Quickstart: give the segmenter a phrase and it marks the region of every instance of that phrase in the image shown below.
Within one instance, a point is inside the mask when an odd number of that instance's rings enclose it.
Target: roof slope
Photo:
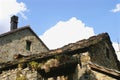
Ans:
[[[53,50],[50,51],[42,54],[36,54],[28,56],[24,58],[23,63],[24,63],[36,60],[42,60],[43,59],[44,61],[44,58],[50,58],[57,55],[64,54],[76,53],[77,50],[84,52],[87,51],[88,47],[92,45],[96,44],[101,41],[103,41],[107,39],[109,42],[110,40],[109,35],[107,33],[103,33],[101,34],[100,34],[96,36],[90,37],[89,39],[85,39],[77,42],[75,43],[71,43],[67,45],[57,49]],[[16,60],[12,62],[2,63],[1,64],[1,68],[0,66],[1,69],[4,68],[8,67],[8,65],[11,66],[13,66],[20,63],[20,60]],[[27,28],[31,30],[29,27],[25,27]]]
[[[106,41],[107,40],[110,44],[111,42],[109,36],[107,33],[103,33],[96,36],[93,36],[88,39],[86,39],[79,41],[75,43],[71,43],[60,48],[53,50],[50,51],[42,54],[35,54],[30,56],[26,56],[24,57],[23,55],[23,58],[12,61],[11,62],[3,63],[0,64],[0,71],[8,70],[10,69],[17,68],[17,65],[20,63],[27,63],[31,61],[38,61],[38,60],[42,62],[42,61],[55,57],[56,55],[67,54],[73,53],[75,52],[76,54],[76,50],[84,51],[85,49],[85,52],[88,48],[89,47],[92,45],[94,45],[102,41]],[[118,79],[119,78],[120,80],[120,72],[116,70],[106,68],[102,66],[96,65],[98,64],[89,63],[89,64],[91,68],[91,69],[96,70],[109,75],[111,76],[111,75],[116,78]],[[22,29],[26,28],[30,29],[31,30],[29,27],[26,27],[22,28]],[[10,34],[16,31],[18,31],[18,30],[16,30],[12,32],[10,33],[9,34]],[[7,35],[8,33],[3,35],[1,36],[3,36]],[[77,62],[74,62],[71,64],[75,63]],[[21,30],[20,28],[19,31],[20,29]]]
[[[94,70],[102,73],[105,74],[112,76],[118,79],[119,78],[120,80],[120,71],[119,71],[112,69],[107,68],[102,66],[100,66],[94,63],[90,62],[89,65],[91,68],[92,69]]]
[[[71,43],[60,48],[53,50],[52,49],[50,53],[53,54],[51,53],[55,54],[54,53],[69,52],[74,51],[79,49],[82,50],[84,49],[87,50],[87,48],[91,46],[92,45],[94,45],[100,42],[101,41],[106,41],[107,40],[111,45],[112,43],[108,34],[109,33],[103,33],[95,36],[93,36],[88,39],[84,39],[79,41],[75,43]],[[113,46],[112,49],[114,52]]]

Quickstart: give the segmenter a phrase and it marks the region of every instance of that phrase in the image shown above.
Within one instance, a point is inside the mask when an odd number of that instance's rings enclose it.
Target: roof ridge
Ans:
[[[11,31],[6,32],[2,34],[0,34],[0,38],[13,33],[17,31],[22,30],[28,28],[32,29],[30,27],[30,25],[26,25],[26,26],[15,29]]]

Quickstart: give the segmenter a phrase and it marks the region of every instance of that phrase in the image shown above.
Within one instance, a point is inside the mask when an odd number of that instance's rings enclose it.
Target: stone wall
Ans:
[[[18,54],[28,55],[35,54],[42,52],[47,52],[48,50],[39,40],[28,28],[27,29],[21,30],[7,35],[2,37],[0,37],[0,62],[4,62],[8,61],[13,60],[13,55]],[[30,50],[27,50],[26,47],[26,41],[30,41],[31,43]]]
[[[74,76],[72,80],[119,80],[115,78],[114,78],[109,75],[107,75],[103,73],[92,70],[88,65],[86,67],[80,68],[79,64],[76,68],[76,72],[73,74]]]
[[[0,75],[0,80],[104,80],[102,79],[109,80],[118,80],[114,78],[109,75],[105,74],[101,72],[96,72],[98,71],[92,70],[92,69],[89,64],[89,63],[91,59],[89,55],[90,55],[89,52],[83,52],[85,53],[76,54],[71,57],[71,56],[66,55],[60,56],[62,55],[56,56],[54,57],[56,58],[52,58],[45,61],[43,61],[39,63],[34,61],[27,63],[27,68],[22,69],[24,68],[21,67],[25,65],[24,64],[22,65],[23,64],[18,64],[18,68],[6,71],[2,71],[2,73]],[[59,68],[61,63],[63,63],[63,64],[69,60],[73,61],[75,60],[76,62],[76,58],[78,60],[78,64],[75,64],[75,67],[69,68],[68,67],[64,67],[65,65],[62,66],[65,68]],[[62,70],[65,69],[65,70],[70,72],[62,74],[61,73],[61,72],[58,72],[60,71],[64,71]],[[48,77],[44,76],[50,72],[52,74],[47,75],[47,76]],[[53,68],[57,68],[53,70],[55,70],[56,71],[50,70]],[[73,72],[71,72],[70,69],[73,69]],[[61,70],[58,71],[58,69],[59,69]],[[68,64],[69,63],[65,64],[68,65]],[[55,72],[56,74],[53,73]],[[61,74],[57,74],[59,73],[60,73]],[[41,71],[42,69],[42,73]]]
[[[39,75],[37,71],[32,71],[27,68],[23,69],[24,70],[15,69],[7,71],[3,71],[1,75],[0,76],[0,80],[41,80],[41,76]]]
[[[98,72],[91,69],[90,66],[88,64],[89,64],[89,62],[91,62],[91,60],[94,60],[92,59],[93,57],[90,56],[91,55],[91,53],[88,52],[84,52],[84,53],[76,54],[74,55],[76,57],[81,61],[79,61],[79,64],[77,64],[77,67],[75,68],[75,72],[72,74],[72,79],[71,80],[103,80],[104,78],[105,80],[118,80],[118,79],[114,78],[111,75],[105,74],[101,72]],[[117,69],[117,66],[115,65],[114,64],[117,64],[114,62],[115,60],[114,60],[114,57],[112,56],[112,53],[110,53],[110,55],[112,60],[110,60],[110,61],[108,60],[109,62],[103,62],[106,59],[107,56],[106,56],[106,52],[104,52],[105,50],[104,49],[105,46],[103,47],[98,48],[98,46],[100,46],[100,45],[97,45],[97,47],[94,47],[94,50],[96,48],[96,50],[95,51],[97,51],[97,49],[101,50],[101,48],[102,48],[103,51],[103,55],[100,54],[98,54],[102,52],[99,51],[99,53],[97,54],[97,56],[95,54],[92,54],[93,55],[96,56],[95,58],[96,60],[95,61],[92,61],[92,62],[96,62],[96,63],[99,62],[101,66],[102,65],[103,66],[109,67],[110,69],[112,68],[115,69],[116,68]],[[110,64],[110,62],[112,62],[112,60],[114,60],[113,62],[114,62],[113,64],[112,63]],[[100,55],[98,56],[98,55]],[[102,60],[104,60],[102,61]]]
[[[3,71],[0,75],[0,80],[105,80],[103,79],[108,80],[118,80],[114,78],[109,76],[109,75],[104,74],[90,69],[88,66],[85,66],[81,68],[79,64],[78,63],[75,69],[75,72],[71,74],[65,75],[55,76],[47,78],[42,77],[39,73],[40,72],[34,71],[36,70],[31,70],[28,68],[22,69],[24,70],[19,70],[18,68],[16,69],[5,71]]]
[[[28,63],[27,68],[23,69],[19,69],[19,68],[6,71],[2,71],[2,72],[0,75],[0,80],[39,80],[104,80],[102,79],[109,80],[117,80],[108,75],[92,70],[88,64],[90,62],[97,64],[101,66],[106,67],[110,69],[114,69],[118,70],[118,67],[116,61],[116,56],[114,50],[113,50],[110,42],[106,40],[101,41],[89,46],[89,48],[87,45],[87,50],[81,52],[78,49],[69,53],[73,53],[74,51],[74,54],[70,55],[65,54],[63,55],[56,55],[50,59],[44,60],[46,61],[41,61],[35,62],[31,60],[33,62]],[[22,30],[24,31],[20,31],[14,34],[14,33],[4,37],[4,39],[2,38],[0,38],[1,42],[0,43],[0,53],[1,51],[0,57],[0,61],[2,62],[6,61],[13,60],[13,55],[16,54],[21,54],[25,55],[34,54],[42,52],[47,51],[47,50],[32,33],[28,30]],[[70,66],[72,65],[68,63],[66,63],[70,61],[74,62],[77,61],[74,68],[73,67],[71,68],[65,67],[65,63],[66,64]],[[26,42],[27,40],[32,42],[30,49],[31,47],[30,51],[28,50],[26,50]],[[71,73],[66,73],[62,74],[58,71],[67,71]],[[63,63],[63,68],[59,68],[61,63]],[[55,68],[53,72],[55,72],[55,74],[52,74],[52,70],[50,69]],[[71,69],[73,69],[72,72],[70,72],[70,68]],[[40,70],[43,70],[43,73],[40,72]],[[47,76],[45,75],[49,73],[51,73]],[[29,66],[30,64],[34,66]],[[59,72],[60,74],[58,74]],[[42,76],[43,74],[43,78]],[[19,63],[18,64],[19,66]],[[39,71],[36,71],[37,70]]]
[[[3,71],[1,75],[0,73],[0,80],[75,80],[77,79],[73,79],[71,75],[62,75],[53,77],[45,78],[40,75],[37,71],[30,70],[29,68],[26,68],[22,70],[16,69],[11,70],[7,71]]]
[[[111,47],[112,49],[111,45],[113,44],[105,42],[105,41],[106,40],[102,41],[96,44],[89,47],[89,51],[91,60],[91,62],[95,63],[101,66],[107,67],[107,68],[119,70],[118,67],[116,58],[117,58],[115,53],[113,48],[112,50]]]

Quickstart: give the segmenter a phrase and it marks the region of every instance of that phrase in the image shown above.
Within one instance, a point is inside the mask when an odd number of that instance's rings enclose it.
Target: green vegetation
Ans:
[[[21,77],[17,77],[16,80],[27,80],[25,76],[19,76]]]
[[[21,62],[19,65],[18,63],[18,68],[22,68],[21,69],[23,68],[23,64]]]
[[[27,80],[25,76],[24,76],[20,70],[18,70],[17,74],[16,77],[17,75],[16,80]]]
[[[33,61],[29,63],[30,67],[34,70],[37,70],[38,68],[38,62]]]

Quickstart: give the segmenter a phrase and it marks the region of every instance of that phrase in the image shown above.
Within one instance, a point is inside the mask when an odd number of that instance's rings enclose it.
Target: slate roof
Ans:
[[[93,36],[88,39],[81,40],[75,43],[71,43],[60,48],[53,50],[51,50],[48,52],[40,54],[35,54],[30,56],[24,57],[23,55],[22,62],[23,63],[27,63],[31,61],[36,61],[40,60],[38,61],[46,60],[52,58],[54,58],[54,56],[64,54],[76,53],[77,50],[84,52],[88,50],[88,46],[89,47],[92,45],[94,45],[102,41],[106,41],[110,43],[111,43],[108,33],[103,33],[95,36]],[[102,71],[103,73],[107,73],[108,75],[108,73],[114,77],[116,78],[120,78],[120,72],[118,71],[113,70],[106,68],[102,66],[96,65],[98,64],[89,63],[90,67],[95,70]],[[5,71],[3,70],[8,70],[12,68],[17,68],[17,66],[20,62],[21,64],[21,59],[16,59],[18,60],[10,61],[12,62],[2,63],[0,65],[0,70]],[[31,28],[27,27],[25,27],[29,29]],[[15,31],[17,31],[16,29]]]
[[[91,62],[89,62],[89,65],[91,69],[101,73],[106,74],[117,79],[120,79],[120,71],[112,69],[107,68],[96,64]]]
[[[108,34],[109,33],[104,33],[97,35],[93,36],[88,39],[84,39],[76,42],[75,43],[71,43],[60,48],[53,50],[51,50],[50,54],[52,54],[56,53],[54,54],[59,53],[57,54],[64,52],[69,52],[77,50],[80,50],[81,52],[84,51],[82,52],[87,51],[88,51],[88,48],[92,45],[94,45],[102,41],[106,41],[111,44],[112,44],[112,43]],[[113,51],[114,51],[113,47],[111,46]]]
[[[104,40],[111,41],[108,39],[110,39],[108,34],[107,33],[103,33],[96,36],[93,36],[88,39],[81,40],[75,43],[71,43],[60,48],[53,50],[49,50],[51,51],[40,54],[35,54],[28,56],[24,58],[26,60],[24,61],[29,60],[29,61],[36,60],[46,58],[61,54],[72,54],[77,53],[75,52],[79,50],[79,52],[84,52],[88,51],[88,47],[95,44],[99,43],[101,41],[106,41]],[[11,32],[8,33],[10,34],[11,33],[12,34],[14,32],[25,29],[29,29],[33,32],[30,28],[31,27],[23,27],[25,28],[21,28]],[[13,61],[14,65],[15,64],[19,63],[19,60],[15,61]],[[8,64],[11,64],[12,62],[8,62]],[[4,36],[9,34],[7,33],[5,34],[4,35]]]

